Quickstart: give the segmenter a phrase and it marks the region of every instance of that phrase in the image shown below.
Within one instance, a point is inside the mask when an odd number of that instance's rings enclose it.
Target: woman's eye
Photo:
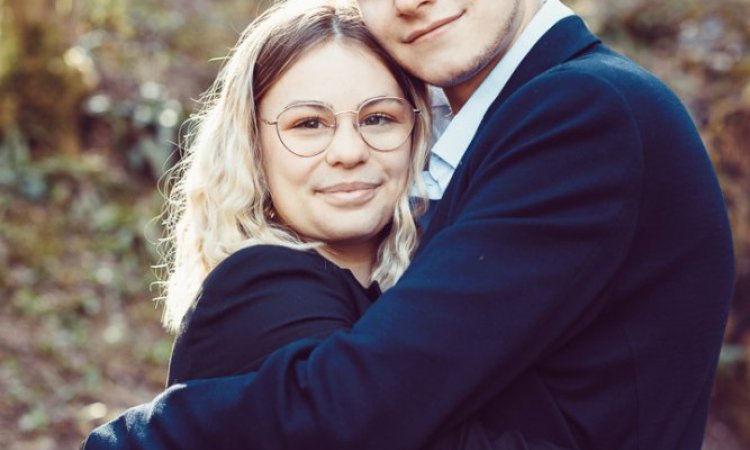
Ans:
[[[361,125],[368,126],[379,126],[388,125],[394,121],[388,116],[383,114],[374,114],[366,117],[362,120]]]
[[[295,122],[294,127],[296,128],[300,128],[315,129],[319,128],[323,125],[319,118],[306,118]]]

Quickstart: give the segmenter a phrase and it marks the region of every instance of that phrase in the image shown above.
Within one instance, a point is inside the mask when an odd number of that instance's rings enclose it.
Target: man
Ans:
[[[253,375],[201,381],[170,389],[152,403],[132,410],[91,437],[86,448],[416,449],[435,434],[476,416],[490,437],[513,434],[507,448],[535,448],[531,438],[568,449],[698,449],[701,445],[711,387],[730,297],[733,267],[731,240],[721,194],[698,134],[678,99],[647,72],[603,46],[566,7],[552,0],[359,0],[366,23],[389,52],[415,75],[444,88],[456,116],[436,146],[430,168],[431,196],[441,198],[412,265],[397,285],[382,296],[350,333],[339,333],[322,342],[301,341],[278,351]]]

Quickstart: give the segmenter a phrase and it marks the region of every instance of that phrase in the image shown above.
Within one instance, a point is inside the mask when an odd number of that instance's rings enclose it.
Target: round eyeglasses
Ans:
[[[278,115],[275,121],[261,120],[268,125],[275,125],[278,137],[285,148],[298,156],[309,157],[317,155],[325,151],[332,141],[337,127],[337,116],[344,114],[353,114],[357,117],[352,123],[366,144],[376,150],[385,152],[395,150],[405,143],[414,128],[416,117],[421,111],[413,107],[407,100],[397,97],[377,97],[369,100],[360,105],[357,110],[335,112],[326,104],[315,102],[298,103],[285,107]]]

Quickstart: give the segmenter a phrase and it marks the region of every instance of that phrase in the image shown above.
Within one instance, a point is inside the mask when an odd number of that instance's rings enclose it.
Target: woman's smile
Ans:
[[[354,207],[362,205],[374,198],[381,183],[365,182],[343,182],[327,186],[316,191],[319,197],[332,206],[347,207]]]

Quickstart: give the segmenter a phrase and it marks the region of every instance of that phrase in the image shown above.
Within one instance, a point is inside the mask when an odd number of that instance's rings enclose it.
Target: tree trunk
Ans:
[[[80,151],[80,143],[78,122],[82,103],[88,91],[80,71],[66,62],[64,56],[71,45],[66,18],[56,12],[57,1],[51,0],[2,0],[0,6],[0,90],[0,136],[5,135],[9,129],[18,129],[29,143],[33,155],[56,153],[74,154]]]

